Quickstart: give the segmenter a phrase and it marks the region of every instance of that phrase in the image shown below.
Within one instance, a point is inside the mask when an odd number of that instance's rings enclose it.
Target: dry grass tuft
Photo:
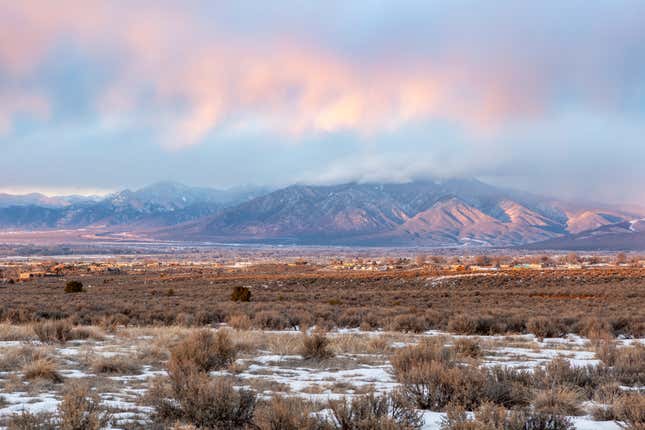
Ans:
[[[23,375],[26,380],[34,380],[38,379],[45,380],[55,383],[59,383],[63,380],[62,376],[58,373],[56,365],[51,359],[41,358],[26,364],[22,369]]]
[[[0,371],[4,371],[9,372],[25,366],[34,361],[47,358],[47,352],[44,348],[27,345],[26,345],[6,350],[0,357]]]
[[[133,361],[133,358],[122,355],[116,355],[112,356],[98,356],[93,359],[91,363],[91,368],[94,373],[101,374],[121,374],[126,375],[137,374],[141,372],[141,366],[137,363]]]
[[[617,349],[612,368],[612,373],[614,377],[624,384],[641,386],[645,385],[645,345],[637,344],[636,345]]]
[[[624,423],[624,428],[630,430],[641,430],[645,429],[645,396],[641,393],[627,393],[619,398],[614,404],[613,406],[615,413],[619,420]]]
[[[249,330],[252,325],[251,319],[245,314],[236,314],[229,316],[228,321],[229,326],[236,330]]]
[[[319,361],[329,359],[335,355],[330,346],[330,341],[324,333],[317,332],[310,335],[303,334],[302,339],[302,344],[300,353],[305,360]]]
[[[454,347],[456,352],[458,356],[462,357],[471,358],[479,358],[481,354],[481,348],[478,341],[475,339],[463,338],[459,338],[454,341]]]
[[[36,339],[36,334],[35,334],[31,325],[18,325],[7,323],[0,323],[0,341],[30,341]]]
[[[99,396],[90,389],[88,385],[78,382],[74,382],[66,387],[64,391],[62,400],[58,408],[58,412],[60,423],[60,430],[98,430],[105,427],[109,421],[110,417],[109,413],[101,407]]]
[[[52,321],[47,321],[35,323],[33,326],[33,330],[41,342],[48,343],[64,343],[72,339],[72,325],[69,321],[63,320],[56,320]]]

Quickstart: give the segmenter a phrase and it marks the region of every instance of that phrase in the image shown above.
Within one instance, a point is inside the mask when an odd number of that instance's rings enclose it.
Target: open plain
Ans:
[[[83,428],[141,428],[382,429],[485,428],[493,417],[514,428],[641,429],[645,381],[645,271],[638,258],[558,256],[492,257],[481,256],[385,258],[252,260],[225,263],[193,258],[131,257],[5,260],[0,295],[0,425],[10,429],[60,428],[61,423],[88,420]],[[78,417],[70,410],[84,410]]]

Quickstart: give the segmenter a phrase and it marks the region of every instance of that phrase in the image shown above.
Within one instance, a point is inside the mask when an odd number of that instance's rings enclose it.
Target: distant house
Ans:
[[[19,274],[19,280],[28,280],[36,277],[40,277],[44,276],[45,273],[43,272],[23,272]]]

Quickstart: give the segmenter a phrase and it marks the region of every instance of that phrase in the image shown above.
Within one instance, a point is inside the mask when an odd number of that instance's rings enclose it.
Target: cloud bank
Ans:
[[[567,180],[572,193],[593,194],[581,175],[602,173],[597,181],[612,184],[599,191],[605,198],[613,187],[632,187],[645,182],[645,173],[632,173],[645,159],[642,137],[645,108],[645,3],[638,1],[503,2],[384,1],[342,2],[173,1],[63,0],[57,2],[29,0],[6,3],[0,12],[0,143],[5,150],[3,182],[38,182],[40,174],[12,176],[8,173],[48,164],[37,160],[22,161],[18,154],[26,148],[70,166],[108,159],[165,166],[165,175],[209,184],[249,182],[329,181],[357,178],[395,180],[429,174],[525,177],[526,186],[551,191],[543,171],[556,181]],[[166,178],[157,170],[125,164],[122,181],[143,182]],[[62,187],[84,178],[93,187],[118,187],[118,180],[106,174],[91,177],[65,173],[59,176]]]

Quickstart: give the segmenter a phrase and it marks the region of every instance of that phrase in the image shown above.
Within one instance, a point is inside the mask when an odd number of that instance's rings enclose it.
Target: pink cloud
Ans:
[[[483,61],[457,51],[440,61],[421,56],[408,61],[394,61],[386,55],[366,63],[294,37],[274,35],[260,38],[223,29],[225,23],[214,20],[206,25],[178,2],[138,2],[135,8],[130,3],[93,0],[66,0],[55,2],[28,1],[10,2],[0,14],[0,39],[10,42],[0,44],[0,69],[19,80],[33,73],[58,40],[71,40],[89,55],[99,57],[107,52],[119,55],[121,65],[116,76],[95,103],[103,115],[147,118],[153,127],[161,128],[170,146],[183,146],[198,143],[210,133],[220,130],[254,128],[292,136],[348,130],[367,135],[397,128],[411,122],[435,118],[450,120],[475,133],[493,131],[508,118],[536,114],[542,110],[547,77],[537,72],[534,64],[524,64],[498,57]],[[5,109],[3,117],[6,129],[12,114]],[[36,103],[25,103],[23,110],[34,108]]]

